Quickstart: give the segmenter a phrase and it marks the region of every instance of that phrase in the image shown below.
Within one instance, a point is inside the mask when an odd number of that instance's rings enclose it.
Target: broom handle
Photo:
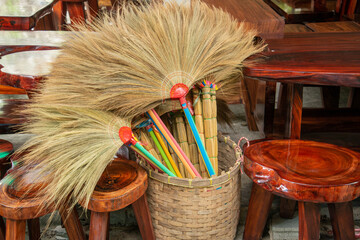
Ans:
[[[186,117],[191,129],[194,136],[196,142],[200,151],[206,166],[210,177],[216,174],[215,173],[213,166],[212,166],[208,155],[205,149],[203,142],[202,142],[198,131],[196,127],[195,123],[189,110],[186,103],[183,103],[182,106],[183,109]]]
[[[136,142],[135,147],[140,151],[147,157],[156,165],[163,171],[170,176],[175,177],[177,176],[170,171],[160,162],[154,157],[143,147],[138,143],[140,142]]]
[[[154,132],[160,144],[169,160],[171,164],[172,165],[175,172],[178,177],[183,178],[183,177],[180,172],[173,159],[162,138],[159,132],[155,130],[154,131]]]
[[[179,158],[182,162],[184,166],[191,175],[193,179],[194,178],[197,177],[202,178],[201,176],[192,164],[183,151],[170,132],[162,121],[158,115],[155,110],[151,109],[153,110],[148,111],[148,113],[157,127],[162,133]]]
[[[176,173],[173,168],[168,158],[159,142],[152,128],[150,127],[148,130],[149,133],[160,153],[160,154],[164,160],[169,170],[176,175]]]
[[[158,167],[146,156],[136,148],[135,149],[134,145],[131,145],[130,148],[134,151],[136,152],[146,160],[154,170],[156,169],[161,173],[163,173],[163,171]]]

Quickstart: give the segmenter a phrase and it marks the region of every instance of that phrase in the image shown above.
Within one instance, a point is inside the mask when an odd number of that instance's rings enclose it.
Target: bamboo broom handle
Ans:
[[[187,170],[186,172],[183,164],[176,154],[173,149],[168,142],[170,152],[172,153],[173,159],[176,159],[179,167],[179,169],[181,173],[185,178],[186,176]],[[168,129],[171,129],[174,137],[176,139],[178,139],[178,136],[176,127],[176,123],[174,121],[174,123],[170,125],[169,121],[168,123],[167,121],[168,125]]]
[[[154,110],[149,110],[148,113],[157,127],[162,133],[179,158],[182,162],[187,171],[190,173],[192,178],[198,177],[201,178],[200,174],[198,173],[188,158],[185,158],[185,155],[182,150],[173,137],[160,118],[156,113]]]
[[[178,177],[183,178],[183,177],[180,172],[174,161],[163,140],[160,134],[157,130],[154,130],[154,132],[159,142],[165,153],[173,168],[175,172]]]
[[[214,155],[214,150],[213,141],[212,136],[213,138],[213,133],[212,118],[211,120],[212,114],[211,107],[212,107],[211,103],[210,94],[210,88],[206,83],[202,90],[203,92],[202,98],[203,108],[203,116],[204,126],[205,142],[206,150],[210,157],[211,163],[213,167],[215,166]]]
[[[177,114],[177,116],[175,116],[175,120],[177,132],[178,137],[177,139],[180,146],[183,151],[185,152],[186,156],[187,156],[191,157],[187,137],[185,125],[183,118],[181,115]],[[191,177],[187,175],[186,177],[190,178],[188,177]],[[193,164],[192,160],[191,161]]]
[[[199,90],[198,88],[194,88],[193,91],[193,97],[195,117],[195,123],[199,131],[199,134],[201,139],[203,143],[205,142],[204,133],[203,119],[202,100],[199,94]],[[208,177],[205,164],[201,155],[201,153],[199,153],[198,157],[199,161],[200,169],[202,177]]]
[[[212,119],[213,133],[213,145],[214,149],[213,151],[214,155],[214,159],[215,163],[214,168],[217,176],[218,174],[218,146],[217,127],[217,112],[216,93],[216,85],[212,85],[211,90],[210,88],[211,98],[212,112],[212,116],[211,121]]]
[[[195,142],[195,140],[191,132],[190,126],[187,122],[185,126],[186,128],[187,138],[189,146],[190,155],[190,159],[191,161],[194,165],[197,170],[200,171],[199,162],[199,155],[197,146]]]
[[[183,103],[182,106],[185,113],[185,115],[190,126],[196,142],[204,160],[206,167],[210,177],[215,175],[215,172],[212,165],[210,161],[210,159],[205,149],[204,145],[201,140],[199,134],[197,130],[193,119],[189,110],[186,106],[186,103]]]
[[[161,162],[161,158],[160,157],[155,150],[150,138],[148,136],[146,132],[147,131],[140,131],[141,142],[145,143],[144,144],[145,149],[151,153],[155,158],[160,160]]]
[[[161,155],[169,170],[175,174],[176,176],[176,173],[173,168],[170,162],[158,140],[157,137],[156,137],[152,127],[150,127],[149,126],[148,131],[156,146],[159,150]]]

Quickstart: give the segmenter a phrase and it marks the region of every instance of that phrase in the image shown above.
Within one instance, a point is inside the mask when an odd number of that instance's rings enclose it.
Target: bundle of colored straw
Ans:
[[[175,116],[175,120],[176,126],[178,139],[177,139],[180,146],[183,150],[185,152],[186,156],[190,157],[191,156],[189,146],[187,135],[187,133],[183,117],[181,117],[183,116],[178,114]],[[190,177],[187,172],[186,176],[189,178],[192,178]],[[190,159],[191,161],[191,158]]]
[[[214,149],[214,169],[217,176],[218,174],[218,146],[217,127],[217,123],[218,125],[217,118],[217,109],[216,92],[216,88],[217,88],[215,84],[213,84],[212,83],[210,92],[212,109],[212,118],[211,116],[212,121],[213,135],[212,134],[213,141],[212,141]]]

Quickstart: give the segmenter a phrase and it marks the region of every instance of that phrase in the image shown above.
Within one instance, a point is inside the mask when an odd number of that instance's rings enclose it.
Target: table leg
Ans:
[[[276,87],[276,82],[274,81],[268,81],[267,83],[266,81],[265,98],[265,102],[264,121],[264,132],[266,137],[271,137],[272,133],[273,135],[274,123],[275,101]]]
[[[329,203],[328,206],[329,211],[331,219],[332,227],[334,235],[334,239],[347,239],[351,240],[355,239],[353,211],[351,202],[346,202],[344,203]]]
[[[303,86],[299,84],[288,84],[287,87],[287,105],[286,103],[287,108],[286,111],[287,115],[285,125],[285,137],[287,137],[293,139],[300,139],[301,131],[302,108],[303,98]]]

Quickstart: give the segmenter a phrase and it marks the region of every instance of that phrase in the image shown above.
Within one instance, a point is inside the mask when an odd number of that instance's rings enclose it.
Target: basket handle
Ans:
[[[244,159],[244,155],[243,150],[245,143],[247,148],[250,144],[249,140],[245,137],[241,137],[239,140],[237,145],[235,149],[240,153],[239,158],[235,161],[240,162],[240,170],[241,174],[243,174],[243,170],[242,170]],[[241,143],[244,139],[246,141],[242,146]]]

